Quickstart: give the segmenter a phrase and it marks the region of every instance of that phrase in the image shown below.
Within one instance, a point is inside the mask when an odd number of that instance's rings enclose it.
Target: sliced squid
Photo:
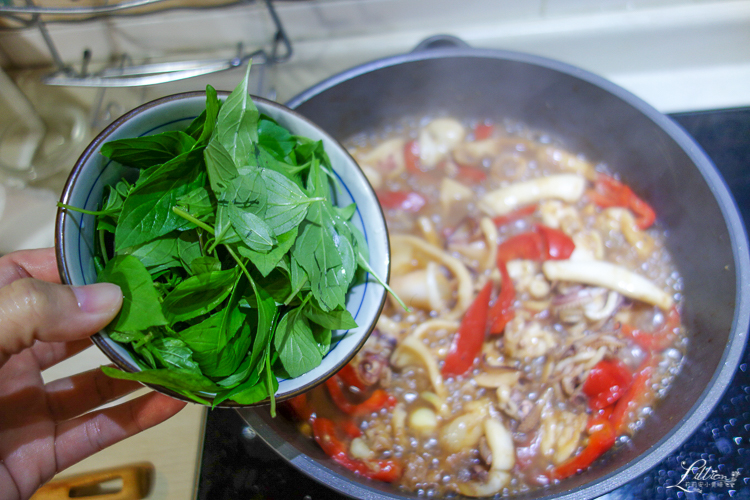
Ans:
[[[411,336],[421,339],[426,333],[438,330],[447,330],[454,333],[459,327],[459,322],[450,320],[436,319],[432,319],[424,322],[417,326],[411,334]]]
[[[458,487],[461,494],[472,497],[488,497],[499,493],[510,481],[509,471],[515,466],[515,454],[512,436],[505,426],[498,420],[493,418],[484,419],[483,426],[484,433],[491,456],[491,465],[486,481],[474,481],[466,483],[459,483]]]
[[[583,223],[580,212],[574,206],[564,203],[559,200],[548,200],[539,204],[539,212],[541,216],[543,224],[551,228],[560,229],[571,237],[583,227]]]
[[[369,460],[375,458],[375,453],[371,450],[362,437],[358,437],[353,439],[350,445],[350,455],[354,458],[365,460]]]
[[[455,203],[465,202],[472,199],[475,196],[473,191],[468,187],[455,180],[447,178],[443,178],[440,190],[440,199],[441,205],[445,213],[449,212]]]
[[[417,220],[417,226],[425,240],[426,240],[431,244],[437,246],[441,245],[441,240],[433,223],[429,218],[424,216],[420,216]]]
[[[448,279],[440,270],[438,265],[434,262],[429,262],[425,269],[419,269],[403,275],[392,277],[390,285],[395,293],[410,307],[439,312],[447,311],[447,301],[452,297],[452,288]]]
[[[385,141],[369,152],[362,154],[356,155],[357,162],[364,167],[372,168],[387,178],[393,178],[402,174],[405,170],[405,161],[404,152],[405,140],[396,138]]]
[[[394,351],[391,357],[391,365],[397,368],[404,368],[408,366],[420,365],[425,367],[435,392],[440,398],[444,399],[447,394],[439,368],[436,359],[427,347],[417,338],[410,335],[405,338]]]
[[[506,367],[497,367],[493,368],[488,368],[486,372],[477,374],[474,378],[475,383],[480,387],[488,388],[511,387],[517,384],[520,378],[521,372],[514,368]]]
[[[561,149],[552,147],[549,147],[544,150],[543,154],[549,159],[560,166],[564,170],[572,171],[584,176],[589,180],[594,181],[597,174],[593,165],[589,162],[571,154]]]
[[[628,209],[617,207],[612,207],[605,210],[604,215],[613,221],[617,222],[622,233],[625,239],[636,251],[640,257],[645,259],[653,252],[655,244],[653,238],[637,226],[633,213]]]
[[[398,403],[393,410],[391,421],[391,427],[394,440],[401,446],[406,446],[408,439],[406,435],[406,425],[407,413],[403,403]]]
[[[457,282],[456,288],[457,294],[456,301],[456,306],[450,311],[442,316],[446,319],[457,319],[463,316],[474,298],[473,285],[471,276],[465,265],[459,260],[449,255],[440,248],[430,244],[420,238],[409,235],[391,235],[390,241],[391,243],[392,255],[406,252],[412,255],[409,251],[413,248],[418,250],[431,258],[441,262],[454,276]]]
[[[586,181],[584,177],[573,174],[559,174],[540,178],[528,181],[515,183],[509,186],[489,192],[479,200],[479,208],[490,216],[505,215],[520,207],[548,199],[557,199],[569,202],[575,202],[581,198],[585,189]]]
[[[493,157],[499,154],[502,148],[504,143],[500,140],[496,138],[489,138],[484,140],[465,142],[459,144],[455,149],[453,153],[455,159],[459,162],[465,164],[474,164],[484,158]]]
[[[648,303],[657,306],[663,310],[669,310],[674,303],[673,298],[649,280],[623,267],[604,261],[588,261],[560,260],[562,261],[544,261],[542,268],[545,275],[550,281],[565,281],[585,284],[607,288],[615,291],[626,297]]]
[[[425,407],[414,410],[409,416],[409,428],[419,434],[426,435],[432,434],[439,425],[437,416],[434,411]]]
[[[466,483],[458,483],[459,492],[463,495],[469,497],[490,497],[500,492],[510,482],[510,475],[507,471],[491,470],[488,475],[486,482],[480,482],[474,481]]]
[[[585,230],[575,233],[572,238],[575,245],[575,249],[569,258],[572,260],[599,260],[604,258],[604,245],[601,236],[597,230]]]
[[[502,422],[495,418],[489,418],[484,421],[484,431],[487,442],[491,452],[491,470],[499,470],[510,471],[515,465],[515,448],[512,435]]]
[[[423,169],[427,170],[431,170],[441,161],[442,161],[455,146],[462,142],[466,134],[464,127],[456,120],[448,118],[439,118],[432,121],[419,131],[419,148],[420,162]]]
[[[472,401],[466,405],[467,411],[461,415],[455,418],[441,428],[438,438],[443,449],[451,453],[456,453],[464,450],[476,448],[484,432],[482,425],[484,420],[489,416],[488,402],[484,401]]]
[[[542,435],[540,445],[540,450],[543,455],[552,458],[553,463],[558,464],[562,463],[574,453],[578,447],[583,433],[586,426],[587,418],[586,414],[581,414],[577,415],[571,412],[563,410],[554,409],[544,412],[542,419]]]
[[[499,235],[497,230],[497,226],[493,223],[491,219],[487,217],[483,217],[480,222],[480,227],[485,236],[485,240],[489,251],[484,261],[484,269],[493,269],[496,267],[497,253]]]

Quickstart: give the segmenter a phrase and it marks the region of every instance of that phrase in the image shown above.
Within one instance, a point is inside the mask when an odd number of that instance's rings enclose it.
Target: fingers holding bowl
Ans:
[[[77,287],[62,286],[30,278],[19,278],[0,289],[0,367],[12,355],[32,346],[36,340],[47,342],[72,341],[87,337],[103,328],[116,316],[122,304],[122,294],[118,286],[104,283]]]
[[[156,392],[152,392],[115,406],[94,411],[73,419],[62,422],[57,425],[55,443],[57,470],[64,469],[103,449],[160,423],[175,415],[184,407],[186,403]]]

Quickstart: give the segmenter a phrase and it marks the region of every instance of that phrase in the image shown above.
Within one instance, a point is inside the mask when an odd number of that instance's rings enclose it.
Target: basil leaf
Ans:
[[[248,93],[248,85],[249,65],[248,72],[245,79],[237,86],[227,98],[219,111],[215,132],[218,140],[228,153],[236,165],[242,166],[246,164],[249,158],[254,152],[258,137],[257,129],[259,113]]]
[[[162,303],[164,314],[171,324],[180,321],[185,321],[207,313],[217,307],[231,292],[237,273],[235,268],[224,271],[203,273],[189,278],[177,285],[164,299]]]
[[[230,154],[215,136],[208,144],[204,152],[204,159],[211,189],[218,195],[227,187],[228,183],[239,175],[235,162]]]
[[[130,343],[144,341],[145,337],[143,333],[136,331],[120,332],[116,331],[112,331],[108,333],[109,338],[114,341],[120,343]]]
[[[356,328],[357,324],[348,310],[342,308],[329,311],[324,311],[315,304],[314,301],[310,301],[303,311],[304,315],[311,321],[325,328],[332,330],[346,330]]]
[[[279,384],[275,377],[272,378],[273,384],[272,389],[273,393],[270,393],[267,385],[263,379],[263,375],[261,373],[260,381],[248,388],[243,388],[231,395],[231,399],[238,403],[247,405],[256,403],[264,400],[275,393],[278,389]]]
[[[150,342],[150,350],[154,356],[158,359],[165,368],[173,368],[185,370],[199,374],[201,373],[200,367],[193,359],[193,353],[186,343],[179,339],[171,337],[157,338]]]
[[[239,209],[236,205],[230,204],[227,208],[228,217],[233,229],[243,242],[252,250],[259,252],[269,252],[276,242],[276,238],[272,235],[272,231],[268,224],[262,219],[253,213]]]
[[[249,375],[246,380],[232,389],[220,392],[214,400],[213,404],[217,405],[225,400],[230,399],[241,404],[252,404],[263,400],[269,396],[266,384],[262,381],[261,376],[266,370],[265,363],[258,363],[253,371]],[[278,390],[278,383],[276,380],[274,391]]]
[[[102,146],[101,153],[105,156],[126,166],[142,169],[165,163],[173,158],[190,150],[195,145],[195,140],[183,131],[170,131],[154,135],[131,139],[121,139],[108,142]]]
[[[292,250],[294,257],[307,274],[310,281],[312,293],[326,312],[344,306],[348,282],[340,254],[333,239],[333,234],[319,225],[306,223]]]
[[[291,281],[290,286],[291,290],[297,293],[306,289],[310,290],[309,279],[307,273],[292,253],[290,260],[290,270],[291,268],[290,277]]]
[[[356,213],[357,207],[355,203],[351,203],[345,207],[333,207],[338,217],[348,222],[353,216]]]
[[[136,185],[125,201],[115,234],[115,250],[120,251],[125,248],[141,244],[175,230],[190,226],[188,222],[174,213],[172,208],[180,197],[205,183],[205,173],[202,168],[202,150],[193,150],[178,156],[161,166],[158,171],[153,172],[144,182]]]
[[[291,152],[296,144],[296,140],[288,130],[264,116],[260,120],[258,126],[258,144],[271,153],[279,160],[284,160]]]
[[[238,246],[237,250],[240,255],[249,259],[261,274],[266,277],[276,268],[293,245],[299,230],[295,227],[288,232],[277,236],[277,245],[267,252],[259,252],[244,246]]]
[[[240,365],[234,373],[216,382],[220,386],[226,389],[230,389],[235,387],[247,380],[251,376],[250,363],[250,357],[246,355]]]
[[[217,96],[216,90],[211,85],[207,85],[206,90],[206,106],[204,118],[204,123],[200,135],[197,140],[197,144],[202,144],[209,140],[212,136],[214,131],[221,104]]]
[[[253,369],[260,360],[264,350],[269,345],[274,334],[278,312],[278,308],[275,301],[264,288],[257,286],[254,280],[249,280],[253,289],[258,315],[258,320],[254,339],[250,356],[250,365]]]
[[[100,369],[108,376],[119,379],[137,381],[142,383],[159,385],[169,389],[183,391],[214,392],[220,388],[209,379],[199,374],[187,370],[177,369],[148,369],[132,373],[124,372],[108,366],[104,366]]]
[[[329,352],[331,344],[332,337],[332,333],[331,329],[324,328],[314,324],[310,326],[312,327],[313,337],[317,344],[318,349],[322,357],[323,357]]]
[[[195,232],[181,232],[177,240],[178,257],[183,268],[187,270],[191,270],[193,261],[202,256],[201,247],[199,239]]]
[[[244,323],[244,315],[236,309],[229,311],[225,310],[225,314],[214,314],[202,322],[191,326],[178,333],[179,337],[194,351],[193,358],[199,365],[204,374],[210,377],[227,377],[235,372],[246,355],[252,341],[248,325]],[[222,332],[227,315],[235,318],[230,321],[234,330],[245,328],[245,333],[237,336],[237,340],[228,345],[221,340],[227,336]]]
[[[192,216],[200,220],[210,220],[209,215],[213,215],[216,210],[216,202],[207,189],[201,186],[181,196],[177,200],[177,206],[188,212]]]
[[[108,262],[103,271],[99,273],[97,281],[113,283],[121,288],[123,295],[122,308],[113,321],[109,324],[108,328],[115,331],[142,331],[155,326],[166,325],[167,321],[162,311],[158,294],[148,271],[142,263],[135,257],[127,255],[125,256],[116,256]]]
[[[178,233],[173,232],[137,246],[124,249],[121,254],[135,256],[147,268],[152,275],[168,268],[175,267],[180,265],[178,246]]]
[[[229,207],[233,206],[262,218],[264,217],[267,197],[265,184],[261,177],[259,171],[253,171],[246,175],[242,175],[232,180],[223,192],[219,195],[215,231],[217,241],[226,244],[236,243],[240,241],[239,235],[233,230]],[[244,227],[244,223],[240,221],[241,229],[249,229]],[[268,251],[260,247],[258,251]],[[263,230],[269,232],[265,226]]]
[[[322,356],[316,340],[306,318],[300,314],[300,308],[295,308],[284,315],[279,321],[274,339],[274,345],[279,355],[279,359],[287,373],[292,377],[297,377],[320,365]]]
[[[262,173],[267,191],[267,199],[265,217],[266,222],[273,230],[276,235],[285,233],[298,226],[306,217],[309,204],[315,204],[315,200],[308,198],[298,186],[283,175],[273,170],[263,169]]]
[[[221,263],[216,257],[206,256],[201,256],[192,260],[190,267],[191,270],[194,275],[198,275],[206,273],[215,272],[221,271]]]

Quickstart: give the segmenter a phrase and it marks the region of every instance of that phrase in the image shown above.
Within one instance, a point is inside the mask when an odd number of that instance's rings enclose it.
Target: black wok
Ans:
[[[708,415],[725,390],[742,355],[750,319],[750,261],[747,238],[736,205],[715,167],[690,137],[671,120],[625,90],[593,74],[562,63],[525,54],[461,47],[424,50],[368,63],[335,76],[298,95],[287,104],[317,123],[340,141],[360,132],[373,131],[399,118],[447,115],[462,118],[514,119],[562,139],[570,150],[583,152],[590,160],[605,162],[654,207],[668,234],[668,245],[684,282],[683,321],[691,335],[685,364],[669,392],[628,445],[606,455],[585,472],[552,487],[519,498],[593,498],[610,491],[653,467],[682,443]],[[293,424],[281,418],[271,419],[265,409],[240,411],[242,416],[277,452],[302,471],[335,490],[354,497],[375,499],[409,497],[388,486],[362,479],[330,461],[313,441],[299,435]]]

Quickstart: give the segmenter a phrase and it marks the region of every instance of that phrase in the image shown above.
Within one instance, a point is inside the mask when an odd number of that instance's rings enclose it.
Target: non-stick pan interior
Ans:
[[[447,49],[403,56],[351,70],[307,91],[288,103],[340,140],[375,130],[402,117],[451,116],[470,119],[517,120],[562,140],[571,149],[596,162],[605,162],[654,207],[661,225],[667,229],[669,249],[684,280],[683,321],[691,333],[687,360],[669,392],[631,442],[584,473],[529,497],[571,493],[575,499],[599,495],[647,470],[683,441],[709,412],[722,393],[738,361],[747,332],[748,317],[746,293],[738,283],[748,284],[747,240],[733,200],[714,167],[693,141],[672,122],[627,92],[598,77],[560,63],[519,54],[493,51]],[[298,466],[317,468],[308,460],[320,460],[341,475],[328,478],[335,482],[361,483],[382,492],[394,490],[358,478],[330,463],[311,441],[294,437],[294,428],[281,419],[273,421],[255,413],[249,424],[268,428],[260,435],[286,449],[286,456],[294,461],[300,451],[311,458],[297,458]],[[580,490],[588,482],[595,487]]]

